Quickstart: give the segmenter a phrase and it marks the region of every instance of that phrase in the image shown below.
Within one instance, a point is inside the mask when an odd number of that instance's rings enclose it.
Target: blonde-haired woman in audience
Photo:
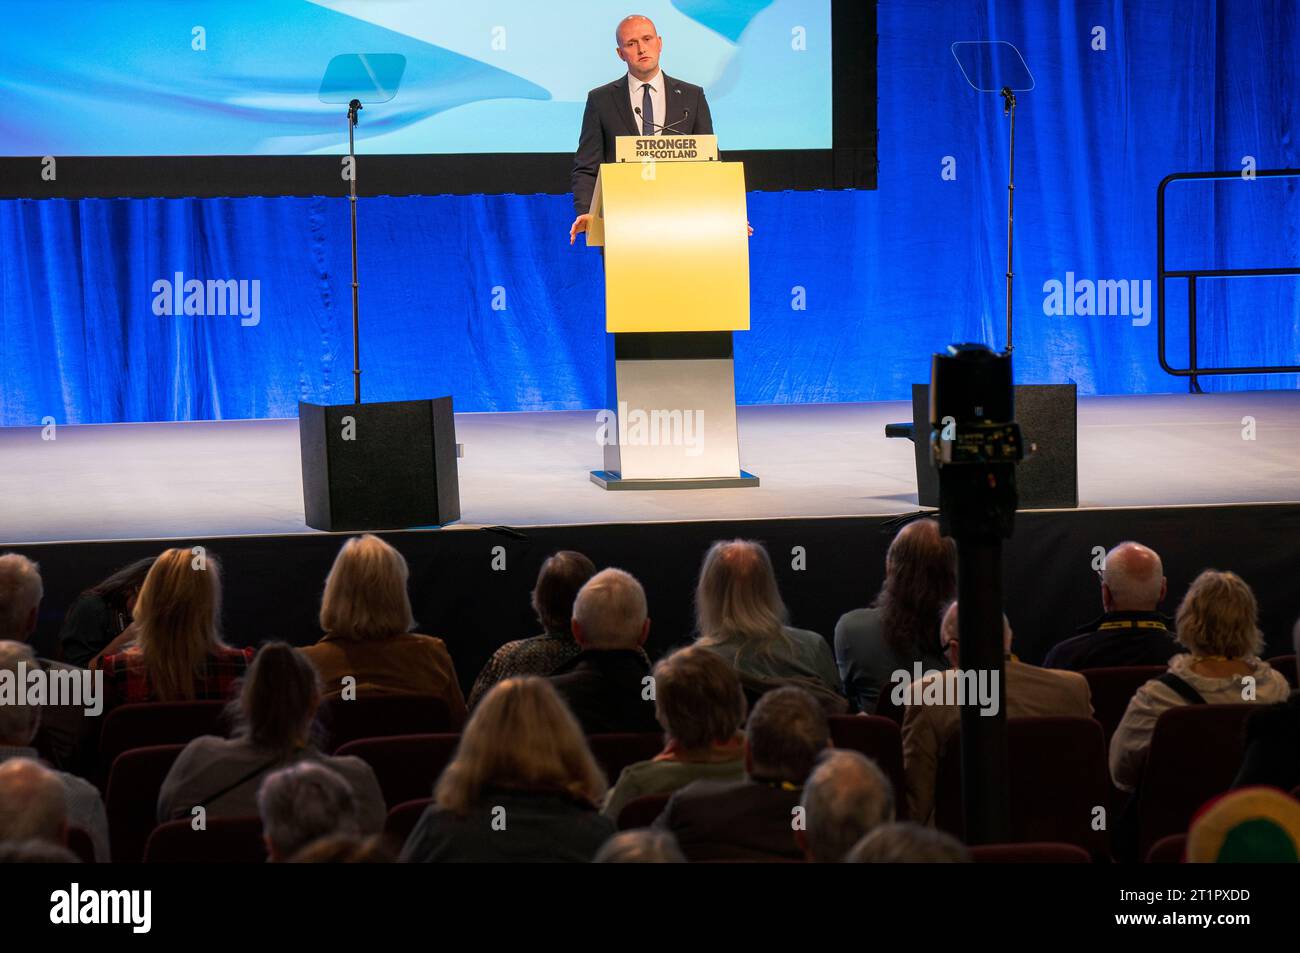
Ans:
[[[395,548],[372,534],[347,539],[340,551],[327,578],[319,618],[325,634],[316,644],[302,650],[319,671],[326,695],[337,695],[345,688],[343,678],[351,677],[359,695],[373,693],[405,693],[437,696],[445,700],[456,725],[465,719],[465,703],[452,660],[442,639],[410,631],[416,627],[407,590],[409,571],[405,559]]]
[[[1176,638],[1189,652],[1171,657],[1168,673],[1141,686],[1130,703],[1111,741],[1109,757],[1112,777],[1120,789],[1134,792],[1141,778],[1156,721],[1163,712],[1184,704],[1269,704],[1285,700],[1291,689],[1284,676],[1258,657],[1264,642],[1257,625],[1258,607],[1250,586],[1234,573],[1206,570],[1193,582],[1176,611]]]
[[[475,709],[463,733],[455,756],[436,784],[433,804],[425,811],[403,848],[401,860],[411,862],[590,861],[604,842],[615,832],[615,824],[598,812],[608,787],[575,718],[547,680],[531,676],[504,680],[491,689]]]
[[[91,665],[105,671],[106,708],[125,703],[227,698],[234,693],[237,680],[245,673],[254,651],[226,646],[220,635],[221,593],[221,569],[214,554],[173,547],[162,553],[147,573],[134,606],[134,621]]]
[[[770,558],[765,548],[757,542],[737,539],[715,543],[705,556],[695,593],[697,642],[718,654],[735,666],[752,695],[787,681],[824,694],[843,695],[834,655],[827,641],[817,633],[788,626],[787,611],[781,597]]]

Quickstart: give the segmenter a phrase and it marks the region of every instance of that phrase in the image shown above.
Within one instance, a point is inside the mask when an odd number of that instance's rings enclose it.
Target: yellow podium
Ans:
[[[600,166],[593,197],[587,244],[604,248],[607,346],[607,410],[602,412],[603,470],[592,471],[591,480],[606,489],[666,489],[758,486],[758,478],[740,469],[735,407],[733,331],[749,330],[749,269],[744,165],[718,161],[716,136],[618,137],[615,162]]]

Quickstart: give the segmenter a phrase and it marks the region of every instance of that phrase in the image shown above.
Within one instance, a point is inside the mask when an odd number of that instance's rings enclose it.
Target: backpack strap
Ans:
[[[1196,689],[1180,677],[1170,672],[1166,672],[1156,680],[1174,691],[1190,704],[1206,704],[1205,700]]]

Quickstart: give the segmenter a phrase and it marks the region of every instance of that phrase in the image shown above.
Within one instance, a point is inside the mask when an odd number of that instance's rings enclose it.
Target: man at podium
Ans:
[[[616,28],[617,54],[628,66],[628,73],[616,80],[592,90],[588,95],[579,142],[571,178],[576,218],[571,228],[571,245],[578,233],[587,231],[590,220],[590,209],[599,165],[615,161],[615,137],[630,135],[711,135],[714,128],[703,88],[667,76],[660,70],[659,61],[663,42],[651,20],[643,15],[629,15]]]

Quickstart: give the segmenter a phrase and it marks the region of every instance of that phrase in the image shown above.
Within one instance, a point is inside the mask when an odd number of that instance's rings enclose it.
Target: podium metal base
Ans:
[[[605,470],[590,471],[590,480],[604,490],[661,490],[757,487],[761,484],[758,477],[741,469],[739,477],[691,478],[623,479],[616,474]]]

